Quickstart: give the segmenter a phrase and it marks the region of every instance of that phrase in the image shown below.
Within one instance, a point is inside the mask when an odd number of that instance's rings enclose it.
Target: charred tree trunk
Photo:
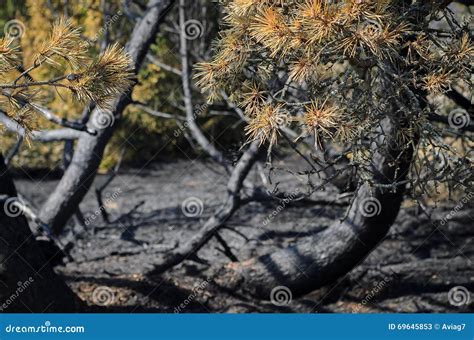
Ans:
[[[361,185],[344,221],[335,223],[323,232],[318,234],[311,240],[271,254],[251,259],[243,263],[229,265],[218,280],[223,280],[224,285],[240,283],[245,291],[267,300],[272,290],[278,286],[287,286],[295,296],[302,295],[335,281],[360,263],[386,236],[398,213],[404,197],[405,187],[404,182],[408,173],[414,152],[411,146],[399,146],[396,140],[396,127],[387,117],[383,125],[382,137],[373,144],[374,153],[372,167],[372,188],[367,184]]]
[[[40,219],[49,226],[53,233],[59,234],[68,220],[73,215],[83,198],[89,190],[101,161],[105,147],[115,131],[120,115],[131,99],[131,90],[117,98],[110,109],[111,115],[106,118],[110,121],[94,136],[85,134],[79,138],[71,163],[57,187],[43,206],[40,212]],[[150,0],[146,12],[136,25],[126,48],[134,63],[136,73],[154,39],[165,14],[173,3],[173,0]],[[89,124],[91,129],[97,129],[93,118]],[[96,109],[92,115],[101,115],[100,112]],[[100,116],[96,116],[96,121],[101,119]]]
[[[5,166],[3,157],[0,153],[0,194],[2,198],[2,206],[0,210],[0,312],[22,312],[27,313],[34,312],[38,313],[47,312],[77,312],[80,306],[79,301],[69,288],[54,272],[49,264],[50,259],[46,259],[41,252],[29,227],[26,219],[17,206],[11,203],[17,194],[14,184]]]

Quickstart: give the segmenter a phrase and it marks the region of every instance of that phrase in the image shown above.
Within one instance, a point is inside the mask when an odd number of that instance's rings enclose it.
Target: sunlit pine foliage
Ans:
[[[370,144],[380,129],[380,122],[388,116],[399,124],[397,137],[402,149],[411,144],[418,148],[417,164],[430,165],[422,159],[428,157],[435,162],[438,157],[445,159],[442,170],[433,168],[418,172],[414,185],[426,191],[423,183],[445,180],[455,186],[467,184],[461,180],[472,170],[472,161],[466,148],[456,149],[446,143],[445,132],[451,128],[431,122],[428,118],[434,113],[447,115],[453,104],[431,100],[454,88],[472,91],[471,77],[474,58],[473,36],[469,21],[454,13],[446,1],[350,0],[325,1],[321,0],[223,0],[225,14],[221,36],[215,44],[214,58],[195,67],[197,83],[208,96],[210,102],[217,100],[223,91],[231,95],[231,99],[244,110],[249,120],[246,130],[250,140],[257,139],[272,146],[278,142],[281,130],[288,127],[300,129],[300,142],[312,135],[316,148],[321,148],[324,140],[339,143],[348,150],[352,164],[362,173],[371,162]],[[286,127],[275,123],[283,115],[291,116]],[[470,137],[467,131],[460,139]],[[429,156],[433,150],[437,150],[435,155]]]
[[[20,50],[16,42],[11,38],[6,37],[0,40],[0,109],[6,113],[9,118],[17,122],[26,131],[26,138],[36,127],[36,122],[39,115],[35,110],[35,106],[41,103],[43,93],[48,89],[65,89],[70,92],[75,99],[84,103],[91,101],[101,108],[108,108],[111,101],[117,94],[127,91],[133,83],[134,74],[131,60],[123,48],[116,45],[109,46],[98,58],[93,59],[88,56],[88,47],[84,42],[79,30],[71,25],[69,20],[59,19],[54,24],[48,37],[38,46],[31,65],[23,65]],[[62,71],[61,75],[46,79],[33,79],[30,74],[46,65],[50,65]]]

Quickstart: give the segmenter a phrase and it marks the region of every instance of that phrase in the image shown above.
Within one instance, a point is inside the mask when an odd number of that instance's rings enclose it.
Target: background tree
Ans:
[[[24,65],[21,51],[14,37],[8,35],[0,40],[1,96],[1,108],[7,124],[13,123],[27,140],[34,138],[38,116],[42,116],[54,123],[73,131],[79,131],[88,136],[98,136],[103,118],[111,108],[111,100],[124,93],[128,93],[133,81],[133,69],[138,66],[135,62],[139,56],[143,57],[150,40],[156,32],[157,25],[148,25],[149,16],[138,21],[136,35],[141,36],[130,42],[129,51],[135,53],[131,56],[116,45],[105,48],[102,54],[95,61],[87,56],[87,45],[77,29],[73,28],[68,21],[60,20],[56,22],[47,38],[36,45],[36,53],[31,64]],[[45,259],[40,253],[24,218],[21,214],[24,209],[23,203],[16,197],[17,193],[3,165],[2,176],[2,199],[4,208],[2,212],[2,240],[4,244],[1,249],[2,261],[2,273],[4,288],[1,294],[5,301],[14,293],[18,282],[32,279],[33,288],[28,290],[24,298],[35,311],[72,311],[77,307],[73,296],[63,282],[55,276],[49,265],[50,259]],[[59,117],[40,106],[43,92],[50,88],[57,90],[65,90],[77,101],[85,103],[93,102],[96,107],[95,124],[86,125],[79,122],[71,121]],[[33,77],[32,72],[51,64],[60,75],[44,79]],[[20,300],[14,302],[11,310],[24,311]],[[150,36],[143,35],[143,26],[146,30],[151,28]],[[41,226],[47,228],[44,232],[50,233],[48,224],[41,222]],[[154,10],[150,11],[159,16],[159,8],[156,14]],[[88,168],[90,164],[79,164]],[[155,23],[159,22],[155,16]]]
[[[41,209],[39,215],[41,220],[49,226],[54,233],[59,234],[69,219],[75,212],[79,204],[88,191],[96,174],[106,147],[116,128],[122,113],[131,100],[131,91],[116,96],[113,103],[108,109],[108,114],[101,120],[101,111],[97,107],[91,114],[94,118],[87,124],[91,127],[99,122],[100,129],[95,136],[83,135],[78,141],[71,163],[55,190]],[[142,63],[164,17],[173,2],[165,0],[151,0],[148,4],[145,12],[136,25],[125,48],[130,55],[135,70],[139,70]]]

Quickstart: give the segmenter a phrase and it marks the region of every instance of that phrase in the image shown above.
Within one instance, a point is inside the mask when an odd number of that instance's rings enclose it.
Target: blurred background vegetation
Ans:
[[[0,8],[0,24],[2,29],[9,20],[20,20],[24,27],[24,31],[21,41],[25,66],[30,65],[36,47],[49,34],[52,23],[59,17],[66,17],[71,19],[74,25],[80,27],[84,36],[90,43],[90,56],[97,56],[104,42],[117,42],[124,45],[133,28],[133,13],[139,13],[145,1],[134,1],[124,14],[121,0],[77,0],[73,1],[53,0],[6,0],[6,4]],[[133,166],[143,164],[159,151],[159,158],[181,158],[197,154],[195,149],[189,142],[183,126],[185,120],[167,119],[151,115],[137,105],[130,105],[125,112],[118,129],[107,149],[100,170],[110,169],[116,162],[124,149],[124,163]],[[163,69],[149,60],[153,60],[180,69],[180,64],[178,36],[172,23],[178,20],[172,12],[164,25],[169,26],[156,38],[146,63],[141,69],[133,93],[133,100],[146,104],[146,108],[184,118],[181,101],[181,78],[176,74]],[[65,142],[23,144],[20,151],[14,158],[11,164],[13,168],[34,169],[62,169]],[[242,139],[241,133],[242,129],[232,129],[223,136],[218,135],[222,127],[239,122],[233,117],[222,115],[210,115],[203,111],[197,119],[207,135],[218,145],[233,145]],[[63,92],[46,95],[41,104],[58,115],[70,119],[79,119],[85,107],[72,101],[69,93]],[[214,23],[206,23],[208,29],[205,35],[195,43],[201,45],[201,50],[210,52],[210,43],[217,32],[217,23],[219,16],[215,12],[217,7],[211,1],[196,1],[196,7],[201,9],[199,14],[213,19]],[[58,71],[54,67],[46,66],[32,73],[33,78],[42,79],[54,77]],[[0,136],[3,153],[15,145],[17,138],[14,133],[8,132]],[[205,102],[198,90],[195,90],[195,107],[201,107]],[[40,118],[39,125],[41,129],[56,129],[54,125]],[[192,62],[197,61],[204,56],[194,54]]]

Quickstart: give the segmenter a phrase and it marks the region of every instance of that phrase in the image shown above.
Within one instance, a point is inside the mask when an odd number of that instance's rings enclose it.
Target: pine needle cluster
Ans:
[[[448,92],[455,88],[472,93],[472,67],[474,60],[472,24],[453,11],[447,1],[361,0],[223,0],[224,12],[224,28],[215,44],[215,52],[212,60],[198,64],[196,68],[197,83],[208,96],[209,101],[219,100],[222,91],[230,95],[230,99],[244,110],[249,122],[246,130],[249,140],[258,140],[273,147],[286,128],[295,129],[300,136],[294,141],[312,139],[317,150],[325,147],[324,140],[344,147],[356,172],[363,173],[371,168],[371,146],[380,134],[382,121],[388,117],[397,127],[397,139],[400,151],[417,144],[418,149],[416,164],[429,164],[419,158],[435,150],[446,153],[443,171],[417,171],[415,184],[427,192],[426,183],[439,183],[443,177],[458,187],[465,173],[471,171],[472,159],[445,143],[445,126],[429,121],[433,114],[448,116],[452,104],[446,104]],[[469,123],[469,112],[464,112],[463,118]],[[445,101],[434,100],[441,96]]]
[[[222,90],[232,94],[232,99],[242,107],[250,119],[250,125],[247,130],[251,139],[256,138],[275,144],[277,134],[269,132],[282,128],[267,115],[280,113],[301,117],[290,122],[300,122],[303,136],[311,132],[316,140],[320,138],[343,139],[359,138],[368,125],[381,118],[381,108],[389,97],[386,90],[377,92],[373,85],[383,79],[395,84],[391,88],[393,97],[408,87],[434,94],[441,94],[449,90],[456,82],[463,81],[469,85],[474,53],[472,38],[467,23],[456,23],[444,1],[348,0],[327,1],[323,0],[228,0],[224,2],[225,14],[224,23],[226,27],[217,41],[213,60],[197,65],[198,85],[207,93],[210,101],[217,100]],[[440,20],[448,24],[442,29],[431,29],[430,23]],[[312,104],[294,105],[304,101]]]
[[[26,136],[37,127],[37,113],[35,109],[36,104],[41,104],[43,92],[46,88],[65,89],[70,92],[73,98],[83,103],[93,102],[101,108],[108,108],[111,102],[117,94],[125,92],[131,87],[134,81],[133,63],[124,49],[115,44],[109,47],[96,59],[90,57],[87,44],[81,36],[79,29],[73,27],[68,20],[59,19],[52,27],[49,37],[36,47],[36,52],[32,65],[23,66],[18,42],[11,38],[5,37],[0,40],[0,110],[4,111],[9,117],[25,129]],[[32,79],[31,72],[47,64],[55,68],[60,75],[51,79]]]

